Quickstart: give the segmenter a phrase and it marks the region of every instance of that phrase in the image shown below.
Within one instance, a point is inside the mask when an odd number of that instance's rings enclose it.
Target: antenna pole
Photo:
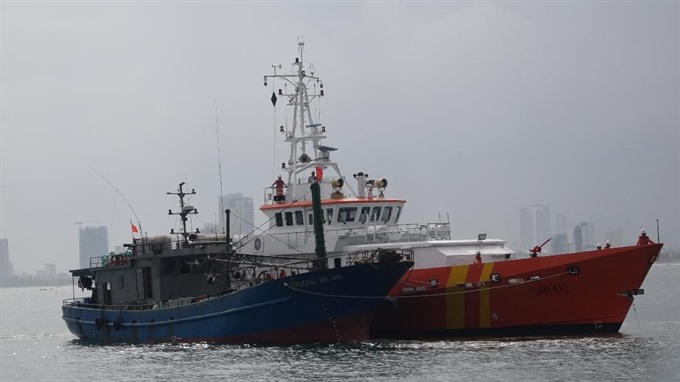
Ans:
[[[659,224],[659,220],[657,217],[656,221],[657,229],[657,243],[660,243],[660,237]]]
[[[198,214],[197,210],[192,206],[185,205],[184,200],[184,196],[189,195],[195,195],[196,193],[194,189],[190,192],[184,192],[183,187],[186,183],[182,181],[179,185],[179,191],[175,193],[169,192],[165,194],[171,195],[175,195],[179,197],[180,201],[180,212],[173,212],[170,209],[168,215],[180,215],[182,225],[181,232],[178,234],[183,236],[184,242],[185,245],[189,243],[188,236],[190,235],[187,231],[186,226],[187,216],[193,214]],[[175,234],[172,230],[170,234]],[[198,234],[198,228],[197,231]]]
[[[223,191],[222,170],[221,163],[220,140],[218,115],[217,97],[215,97],[215,118],[216,126],[217,144],[218,164],[219,178],[220,186],[219,203],[219,207],[221,211],[223,208]]]
[[[227,252],[232,252],[231,240],[230,235],[230,209],[226,209],[225,211],[226,217],[226,242]]]

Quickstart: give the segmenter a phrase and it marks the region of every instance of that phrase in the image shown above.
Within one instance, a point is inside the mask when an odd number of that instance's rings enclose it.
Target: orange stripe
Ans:
[[[459,293],[455,293],[463,290],[460,288],[450,286],[465,283],[469,266],[467,265],[460,266],[453,266],[451,268],[447,283],[447,292],[454,294],[446,294],[446,329],[462,329],[465,325],[465,294]]]

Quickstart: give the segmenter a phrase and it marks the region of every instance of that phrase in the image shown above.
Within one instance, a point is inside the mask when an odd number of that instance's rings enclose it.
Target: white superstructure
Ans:
[[[288,159],[282,163],[281,171],[287,174],[286,187],[266,186],[264,194],[264,204],[259,208],[269,219],[268,230],[241,238],[237,244],[243,251],[275,256],[296,257],[312,257],[315,249],[310,188],[311,182],[320,182],[326,247],[328,253],[381,248],[410,249],[414,251],[416,268],[426,268],[471,262],[478,251],[485,261],[496,261],[510,257],[513,253],[502,240],[451,240],[450,223],[402,224],[400,218],[406,201],[386,196],[385,191],[388,184],[387,179],[373,178],[360,171],[353,174],[349,182],[331,157],[331,153],[337,149],[321,143],[326,138],[326,127],[315,116],[311,109],[313,102],[324,96],[323,82],[315,74],[314,69],[306,69],[303,61],[304,43],[298,43],[298,54],[293,63],[293,72],[289,74],[277,74],[275,65],[273,75],[264,76],[264,84],[285,84],[281,87],[274,86],[271,99],[275,106],[281,101],[293,109],[292,126],[280,126],[280,131],[290,148]]]

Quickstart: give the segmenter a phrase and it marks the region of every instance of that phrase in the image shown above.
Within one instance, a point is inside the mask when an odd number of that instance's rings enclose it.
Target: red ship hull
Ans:
[[[618,332],[640,287],[662,248],[662,244],[615,248],[569,254],[510,260],[499,262],[413,270],[405,275],[401,282],[392,289],[391,296],[395,297],[394,303],[379,310],[372,323],[371,332],[373,336],[392,338],[415,338],[453,336],[496,336],[550,334],[607,333]]]

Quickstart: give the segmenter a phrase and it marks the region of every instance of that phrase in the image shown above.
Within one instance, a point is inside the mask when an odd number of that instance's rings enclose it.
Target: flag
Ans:
[[[132,234],[133,233],[139,233],[139,231],[137,227],[131,222],[130,221],[131,227]]]
[[[320,183],[322,179],[323,174],[323,170],[321,166],[316,166],[316,181]]]

